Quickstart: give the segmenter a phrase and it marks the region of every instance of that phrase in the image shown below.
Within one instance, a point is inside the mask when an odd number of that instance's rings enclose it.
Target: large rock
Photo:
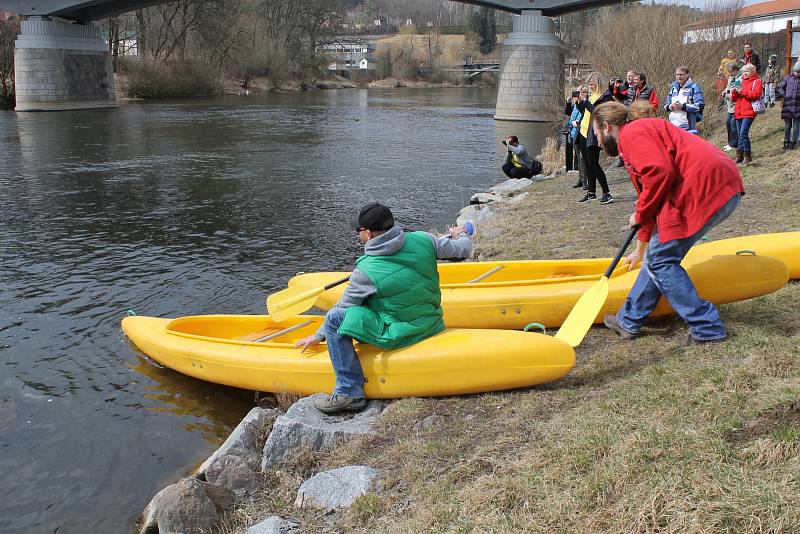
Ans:
[[[261,465],[262,471],[290,461],[305,449],[315,451],[328,450],[357,436],[374,433],[373,426],[384,405],[379,401],[370,401],[365,409],[358,413],[339,416],[329,416],[322,413],[313,406],[313,396],[301,399],[289,408],[285,414],[277,418],[264,447]]]
[[[509,179],[496,185],[489,189],[489,192],[501,196],[513,196],[534,183],[531,179],[525,178],[518,179]]]
[[[272,516],[248,528],[245,534],[292,534],[300,532],[299,525],[292,521],[276,516]]]
[[[200,466],[195,474],[199,478],[206,478],[206,472],[225,457],[234,456],[241,458],[254,470],[258,470],[260,465],[260,455],[264,444],[258,441],[266,435],[266,431],[280,414],[280,410],[255,407],[243,419],[226,440],[220,448],[216,451]],[[231,460],[225,460],[228,464]]]
[[[227,488],[193,478],[184,478],[177,483],[169,486],[158,492],[144,510],[140,534],[155,532],[178,532],[186,534],[207,534],[217,525],[223,513],[229,510],[234,505],[234,494]]]
[[[467,221],[477,222],[484,221],[491,218],[494,214],[494,203],[482,204],[470,205],[462,208],[456,220],[456,225],[462,225]]]
[[[217,459],[205,472],[205,480],[229,489],[238,497],[256,494],[264,486],[264,476],[258,469],[258,465],[254,468],[252,463],[242,457],[233,455],[228,455]]]
[[[357,498],[369,492],[379,471],[367,466],[348,466],[317,474],[303,483],[299,489],[295,503],[296,507],[310,506],[322,509],[348,508]]]

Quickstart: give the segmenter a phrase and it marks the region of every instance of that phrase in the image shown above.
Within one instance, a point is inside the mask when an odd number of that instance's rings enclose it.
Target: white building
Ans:
[[[714,40],[757,33],[773,33],[785,29],[787,21],[791,20],[795,28],[800,26],[800,0],[771,0],[744,7],[740,11],[731,35],[726,35],[728,29],[720,26],[727,26],[727,21],[710,19],[693,24],[684,34],[684,41],[688,43]],[[800,40],[796,36],[794,40]]]

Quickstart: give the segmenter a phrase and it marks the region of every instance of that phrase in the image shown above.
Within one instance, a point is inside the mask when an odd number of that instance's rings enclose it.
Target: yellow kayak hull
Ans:
[[[208,315],[170,319],[139,316],[126,317],[122,322],[122,328],[132,343],[153,360],[180,373],[211,382],[245,389],[306,395],[334,390],[335,377],[325,344],[311,347],[304,353],[292,346],[296,341],[316,331],[324,318],[317,316],[296,316],[277,325],[267,316],[243,315]],[[531,332],[467,329],[450,329],[412,346],[393,350],[385,350],[369,345],[356,343],[356,350],[366,378],[365,393],[368,398],[395,398],[413,396],[438,396],[486,392],[538,385],[560,379],[575,366],[575,351],[566,343],[553,337]],[[307,321],[307,325],[269,341],[257,342],[252,340]]]
[[[761,256],[775,257],[785,263],[789,271],[789,277],[793,280],[800,279],[800,232],[785,232],[779,233],[751,235],[700,243],[691,249],[690,254],[714,255],[727,254],[735,254],[741,251],[752,251]]]
[[[560,326],[582,294],[594,284],[610,263],[610,258],[584,260],[566,260],[479,262],[439,265],[444,321],[449,328],[519,329],[532,322],[537,322],[549,327]],[[728,255],[706,256],[692,251],[682,263],[702,298],[717,304],[722,304],[749,299],[773,292],[784,286],[790,278],[786,263],[778,259],[759,255]],[[628,273],[624,267],[616,270],[609,281],[609,296],[594,322],[601,323],[603,315],[619,311],[639,272],[638,268]],[[301,284],[319,287],[343,277],[345,272],[301,274],[288,281],[290,286]],[[346,286],[342,285],[321,293],[315,303],[316,307],[326,311],[335,305]],[[662,299],[652,316],[661,316],[674,313],[666,299]],[[493,270],[502,267],[481,281],[474,283],[467,282]]]

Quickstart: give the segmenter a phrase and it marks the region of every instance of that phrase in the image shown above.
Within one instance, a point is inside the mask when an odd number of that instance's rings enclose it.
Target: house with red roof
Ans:
[[[795,28],[800,26],[800,0],[770,0],[750,5],[730,14],[720,13],[692,24],[685,33],[684,41],[688,43],[700,41],[707,41],[758,33],[773,33],[785,29],[787,21],[791,20]]]

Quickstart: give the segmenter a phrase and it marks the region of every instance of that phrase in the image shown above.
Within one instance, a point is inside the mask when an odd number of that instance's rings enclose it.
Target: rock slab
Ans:
[[[304,450],[319,451],[328,450],[355,437],[374,433],[374,425],[384,406],[380,401],[369,401],[366,408],[361,412],[339,416],[328,416],[318,411],[313,405],[313,396],[301,399],[289,408],[285,414],[277,418],[270,434],[264,446],[261,467],[262,472],[291,461]]]
[[[207,471],[228,456],[235,456],[242,459],[256,471],[260,464],[260,455],[263,445],[258,442],[260,436],[265,435],[265,429],[274,422],[281,412],[276,409],[269,409],[254,407],[241,421],[219,449],[212,454],[198,469],[194,476],[203,478]],[[227,466],[230,460],[224,460]]]
[[[292,521],[276,516],[272,516],[248,528],[245,534],[292,534],[300,532],[299,525]]]
[[[296,507],[310,506],[321,509],[328,509],[347,508],[359,497],[370,491],[379,472],[375,469],[367,466],[348,466],[323,472],[316,475],[304,482],[299,489],[295,503]]]
[[[509,179],[496,185],[489,189],[489,193],[501,196],[513,196],[522,190],[533,184],[533,180],[526,178],[521,178],[519,179]]]
[[[184,478],[177,483],[164,488],[153,498],[144,511],[140,534],[146,534],[150,532],[179,532],[185,534],[201,534],[209,532],[216,527],[223,513],[232,508],[234,501],[233,492],[221,486],[192,478]]]

